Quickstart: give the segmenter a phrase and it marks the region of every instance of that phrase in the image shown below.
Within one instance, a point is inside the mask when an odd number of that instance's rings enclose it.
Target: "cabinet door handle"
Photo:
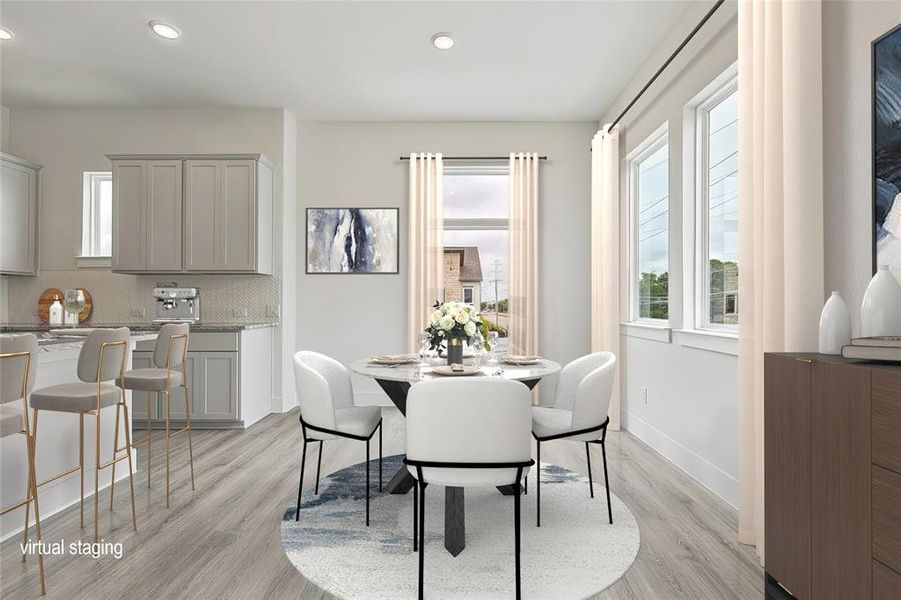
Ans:
[[[814,361],[812,359],[804,358],[796,358],[796,361],[799,362],[809,364],[813,364]]]

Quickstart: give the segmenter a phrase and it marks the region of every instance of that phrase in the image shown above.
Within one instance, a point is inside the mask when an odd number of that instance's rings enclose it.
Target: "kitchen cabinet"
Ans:
[[[114,210],[113,237],[113,269],[122,272],[168,273],[177,272],[272,274],[273,265],[273,228],[274,166],[264,155],[208,155],[138,156],[110,155],[113,165]]]
[[[39,179],[40,166],[8,154],[0,153],[0,274],[11,275],[36,275],[39,267],[38,260]]]
[[[901,476],[901,446],[897,438],[901,421],[901,367],[813,354],[767,354],[765,358],[764,452],[765,482],[765,519],[767,598],[785,597],[769,590],[782,589],[799,599],[883,598],[887,580],[901,580]]]
[[[182,222],[183,200],[182,161],[176,160],[114,160],[112,169],[113,187],[113,234],[112,265],[114,271],[135,273],[142,272],[177,272],[182,270]]]
[[[193,428],[238,428],[247,427],[271,412],[271,381],[268,375],[271,367],[271,328],[259,329],[247,329],[237,332],[203,332],[190,334],[185,369],[191,400],[191,422]],[[154,428],[163,428],[165,421],[165,399],[146,392],[134,391],[132,416],[134,427],[146,428],[148,393],[151,397],[150,404],[150,419]],[[170,404],[170,428],[177,429],[183,426],[185,421],[183,389],[174,388]],[[153,340],[139,342],[133,357],[134,368],[152,367]]]

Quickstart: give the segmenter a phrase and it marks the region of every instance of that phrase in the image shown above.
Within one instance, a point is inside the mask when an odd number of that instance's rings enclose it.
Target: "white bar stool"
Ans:
[[[122,460],[128,460],[133,528],[136,532],[136,516],[132,469],[131,442],[128,407],[125,401],[125,389],[108,382],[122,377],[128,352],[129,329],[124,327],[116,329],[96,329],[86,339],[79,354],[77,373],[80,382],[61,384],[35,390],[31,395],[30,401],[33,412],[34,442],[36,447],[39,410],[79,414],[79,465],[37,484],[38,487],[79,470],[81,477],[81,527],[84,528],[84,416],[89,415],[95,416],[95,441],[94,532],[95,542],[99,541],[99,471]],[[100,464],[101,409],[116,405],[116,423],[112,460]],[[126,446],[122,449],[118,448],[119,409],[124,410]],[[116,457],[117,453],[124,448],[126,456]]]

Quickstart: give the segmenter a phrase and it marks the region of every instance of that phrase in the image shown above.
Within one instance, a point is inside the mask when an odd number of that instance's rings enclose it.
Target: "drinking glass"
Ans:
[[[63,307],[67,313],[67,319],[72,327],[78,326],[78,316],[85,306],[85,301],[84,292],[79,289],[70,289],[65,291]]]
[[[419,351],[420,363],[424,365],[428,356],[429,352],[430,334],[423,332],[417,335],[417,340],[419,347]]]
[[[489,345],[489,356],[488,360],[493,363],[497,361],[497,350],[496,345],[499,337],[499,333],[495,330],[488,332],[487,336],[487,340]]]
[[[483,343],[482,339],[480,335],[476,335],[470,339],[469,344],[473,351],[475,358],[475,365],[476,369],[481,368],[481,357],[483,353]]]

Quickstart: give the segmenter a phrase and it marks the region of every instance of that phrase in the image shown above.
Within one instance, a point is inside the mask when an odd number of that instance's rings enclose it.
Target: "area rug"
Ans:
[[[294,521],[295,505],[286,508],[281,528],[281,542],[290,561],[304,577],[336,597],[352,599],[395,599],[416,597],[418,556],[412,549],[412,494],[396,495],[378,492],[378,460],[370,462],[372,487],[370,527],[365,527],[365,463],[359,463],[322,478],[318,497],[310,484],[304,491],[299,522]],[[536,528],[534,469],[529,480],[529,494],[522,496],[522,593],[524,598],[568,599],[585,598],[602,591],[624,575],[636,558],[640,543],[638,524],[625,504],[612,494],[613,526],[608,523],[604,487],[595,481],[595,499],[590,499],[587,478],[556,465],[542,465],[542,527]],[[467,488],[465,492],[466,548],[455,558],[444,549],[444,487],[433,485],[426,489],[425,597],[431,598],[485,599],[514,596],[514,560],[513,499],[492,489]],[[385,484],[401,465],[401,455],[384,458]],[[598,475],[603,482],[603,469],[598,465]]]

